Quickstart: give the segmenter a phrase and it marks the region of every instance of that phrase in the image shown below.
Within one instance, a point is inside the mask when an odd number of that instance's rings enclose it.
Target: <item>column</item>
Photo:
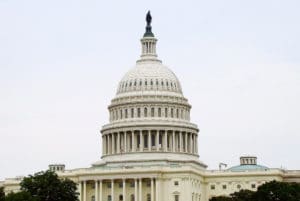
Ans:
[[[151,132],[152,131],[148,130],[148,150],[151,151],[152,147],[151,136]]]
[[[137,180],[135,177],[134,181],[135,183],[134,187],[135,185],[135,192],[134,201],[137,201],[138,199],[138,193],[137,184]]]
[[[175,142],[175,132],[173,129],[172,134],[172,151],[175,152],[176,143]]]
[[[102,180],[100,180],[99,184],[100,182],[100,192],[99,199],[100,197],[99,201],[103,201],[102,197],[103,197],[102,183]]]
[[[192,153],[194,152],[192,152],[193,142],[192,137],[192,133],[190,133],[190,143],[189,152]]]
[[[115,181],[111,180],[111,201],[114,201],[114,182]]]
[[[156,130],[156,150],[159,151],[159,130]]]
[[[196,154],[198,154],[198,135],[196,133]]]
[[[179,133],[179,139],[180,143],[179,141],[180,145],[179,143],[180,148],[180,152],[183,152],[183,141],[182,134],[183,134],[181,130]]]
[[[126,181],[127,180],[123,179],[123,201],[126,201]]]
[[[140,178],[139,181],[139,201],[142,201],[142,178]]]
[[[185,152],[188,152],[187,143],[188,145],[187,140],[188,142],[187,133],[187,132],[185,132]]]
[[[159,200],[160,197],[159,195],[160,191],[159,193],[160,183],[158,178],[156,178],[156,201],[160,201],[160,198]]]
[[[154,201],[154,182],[152,177],[151,180],[151,201]]]
[[[105,138],[103,134],[102,139],[102,155],[105,155]]]
[[[169,151],[167,149],[167,142],[168,136],[168,132],[166,129],[164,132],[164,143],[163,147],[165,152]],[[151,197],[151,199],[152,199],[152,198]]]
[[[124,151],[126,154],[127,150],[127,133],[125,130],[124,135]]]
[[[114,133],[110,134],[112,135],[112,154],[116,153],[115,152],[115,142]]]
[[[112,152],[112,148],[111,143],[112,145],[111,141],[112,139],[111,138],[111,134],[109,134],[107,135],[108,139],[108,153],[111,154]]]
[[[132,152],[136,151],[135,150],[135,144],[134,135],[134,131],[131,131],[132,140],[131,138],[132,142]]]
[[[99,201],[98,194],[98,182],[99,181],[95,180],[95,201]]]
[[[86,181],[84,181],[83,184],[83,201],[86,201]]]
[[[194,134],[194,140],[195,144],[194,149],[195,150],[194,153],[197,154],[198,153],[197,150],[197,143],[198,145],[197,140],[197,136],[198,135]]]
[[[82,201],[82,183],[80,180],[78,186],[79,197],[79,201]]]
[[[118,132],[117,135],[117,153],[120,153],[120,132]]]
[[[143,151],[144,146],[143,145],[144,140],[143,139],[143,133],[141,129],[140,132],[140,151]]]

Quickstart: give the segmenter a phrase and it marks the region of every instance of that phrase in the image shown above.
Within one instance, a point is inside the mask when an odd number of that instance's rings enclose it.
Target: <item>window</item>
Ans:
[[[125,118],[128,118],[128,111],[129,110],[125,109]]]
[[[119,184],[119,188],[122,188],[123,187],[123,183],[121,181]]]
[[[141,111],[139,107],[137,110],[137,116],[140,117],[141,115]]]
[[[251,184],[251,188],[256,188],[256,185],[255,184]]]
[[[158,108],[158,117],[161,117],[161,108]]]
[[[224,189],[227,189],[227,186],[226,185],[222,185],[223,190]]]
[[[131,118],[134,118],[134,108],[131,108]]]
[[[107,188],[111,188],[111,183],[107,183]]]
[[[147,194],[147,201],[151,201],[151,195],[149,194]]]
[[[147,117],[147,108],[144,108],[144,117]]]
[[[132,187],[132,189],[135,185],[135,183],[134,182],[130,182],[130,187]]]
[[[123,201],[123,195],[119,195],[119,201]]]
[[[168,117],[168,108],[165,108],[165,117]]]
[[[210,188],[211,190],[215,190],[215,185],[211,185]]]
[[[154,108],[151,108],[151,117],[154,117]]]
[[[240,189],[241,187],[240,183],[239,185],[238,183],[237,188]]]
[[[91,199],[91,201],[95,201],[95,196],[92,196]]]
[[[132,194],[131,193],[130,200],[131,201],[135,201],[134,195]]]
[[[174,183],[175,186],[178,186],[179,184],[178,180],[177,182],[176,180]]]
[[[111,201],[111,195],[108,195],[107,200],[107,201]]]
[[[179,201],[179,195],[175,195],[174,200],[175,201]]]
[[[146,185],[148,186],[146,187],[150,187],[151,185],[151,181],[147,181]]]
[[[174,116],[174,111],[172,107],[171,109],[171,118],[175,117]]]

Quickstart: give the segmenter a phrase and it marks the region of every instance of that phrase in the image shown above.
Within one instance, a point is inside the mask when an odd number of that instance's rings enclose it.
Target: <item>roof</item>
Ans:
[[[264,171],[269,170],[269,168],[265,166],[259,165],[237,165],[239,166],[234,166],[226,170],[236,172],[251,171],[255,171],[259,170],[260,171]]]

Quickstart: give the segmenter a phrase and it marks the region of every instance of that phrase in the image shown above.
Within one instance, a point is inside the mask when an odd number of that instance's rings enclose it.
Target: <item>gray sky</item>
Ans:
[[[199,146],[200,158],[212,169],[216,169],[220,161],[236,166],[240,155],[249,154],[258,156],[259,163],[271,167],[283,167],[291,169],[300,169],[300,132],[300,53],[300,1],[295,0],[209,1],[157,1],[129,1],[53,0],[49,1],[31,0],[0,0],[0,179],[33,173],[47,168],[49,163],[65,163],[68,168],[89,167],[91,163],[100,159],[101,153],[100,135],[99,131],[102,125],[108,122],[107,106],[115,94],[118,82],[127,71],[134,65],[140,54],[140,39],[144,32],[146,11],[150,8],[153,18],[153,31],[158,39],[158,53],[161,60],[175,72],[181,82],[184,94],[192,105],[192,121],[200,127]]]

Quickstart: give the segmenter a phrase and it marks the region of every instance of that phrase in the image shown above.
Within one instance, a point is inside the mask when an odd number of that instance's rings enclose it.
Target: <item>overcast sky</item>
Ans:
[[[140,0],[130,1],[53,0],[49,1],[31,0],[0,0],[0,181],[4,178],[30,174],[47,168],[50,163],[64,163],[68,169],[86,167],[101,158],[100,128],[109,121],[107,107],[115,94],[118,83],[126,72],[133,67],[140,54],[140,39],[144,32],[146,11],[150,8],[153,19],[153,31],[158,40],[157,51],[160,59],[173,70],[181,82],[184,94],[192,105],[191,120],[199,126],[199,147],[200,159],[208,165],[210,169],[217,169],[220,161],[230,166],[238,164],[240,155],[256,155],[260,164],[278,168],[300,169],[300,37],[300,1],[294,0],[210,1],[191,0],[179,1]]]

